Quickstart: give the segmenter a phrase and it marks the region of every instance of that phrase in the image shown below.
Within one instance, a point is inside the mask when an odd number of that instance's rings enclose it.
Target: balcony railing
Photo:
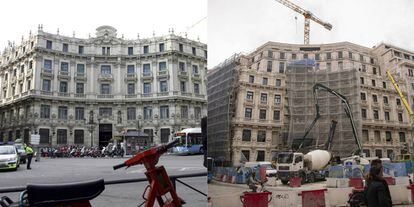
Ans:
[[[48,77],[53,78],[53,71],[50,69],[45,69],[43,68],[41,72],[41,76],[44,77]]]
[[[59,71],[59,75],[64,76],[69,76],[69,72],[67,71]]]
[[[144,72],[143,75],[143,77],[148,77],[152,76],[152,73],[150,72]]]
[[[68,97],[71,95],[69,93],[65,92],[60,92],[59,91],[58,96],[63,97]]]
[[[163,71],[158,71],[158,76],[164,77],[162,76],[168,76],[168,71],[166,70],[161,70]]]
[[[27,72],[26,76],[28,77],[31,77],[33,74],[33,69],[28,69],[30,70],[27,70],[26,74]]]
[[[110,99],[114,98],[114,95],[110,94],[100,94],[96,96],[98,97],[96,98],[108,98]]]
[[[74,94],[76,98],[85,98],[86,96],[86,94],[80,93],[76,93],[78,94]]]
[[[153,97],[153,94],[151,93],[145,93],[141,94],[141,97]]]
[[[126,81],[136,81],[137,79],[137,74],[133,73],[129,74],[127,74],[125,78]]]
[[[160,92],[156,94],[159,96],[168,96],[169,94],[169,92]]]
[[[183,78],[187,78],[188,76],[188,72],[186,71],[179,71],[178,75]]]
[[[85,80],[87,80],[87,78],[85,73],[75,73],[75,80],[87,81]]]
[[[125,95],[125,98],[136,98],[137,96],[137,94],[129,94]]]
[[[49,91],[47,91],[41,90],[40,93],[42,95],[53,95],[53,92]]]
[[[188,92],[181,92],[181,95],[186,96],[192,96],[192,93]]]
[[[192,76],[193,81],[194,80],[199,80],[197,81],[201,80],[201,75],[198,73],[193,73]]]
[[[11,77],[10,80],[11,85],[12,84],[16,83],[17,78],[15,77]]]
[[[23,81],[24,79],[24,74],[19,74],[19,75],[17,79],[19,81]]]
[[[103,81],[112,81],[113,79],[113,75],[111,74],[101,74],[103,73],[99,74],[98,80]]]

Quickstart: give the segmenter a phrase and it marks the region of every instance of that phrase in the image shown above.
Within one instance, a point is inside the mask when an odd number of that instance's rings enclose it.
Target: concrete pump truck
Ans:
[[[306,128],[305,133],[301,139],[299,147],[294,151],[278,153],[277,163],[278,177],[284,185],[288,184],[290,177],[300,177],[302,184],[307,182],[310,183],[325,179],[326,174],[323,170],[328,166],[332,158],[331,147],[332,149],[332,142],[337,121],[333,120],[332,121],[327,141],[325,144],[324,149],[319,149],[313,150],[305,154],[299,151],[304,148],[303,146],[306,138],[320,117],[320,110],[318,102],[317,94],[319,90],[330,93],[339,98],[344,106],[344,110],[350,121],[352,131],[357,147],[350,158],[346,158],[358,162],[362,156],[362,149],[360,141],[358,137],[351,109],[346,97],[336,91],[331,89],[320,83],[316,83],[313,87],[313,94],[316,112],[316,116],[310,126]]]

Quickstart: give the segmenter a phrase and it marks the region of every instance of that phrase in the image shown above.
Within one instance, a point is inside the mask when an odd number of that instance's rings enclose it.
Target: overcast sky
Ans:
[[[208,46],[209,52],[208,67],[212,68],[233,54],[240,52],[250,52],[268,41],[303,44],[303,37],[304,17],[274,0],[208,0]],[[343,41],[347,41],[369,47],[373,46],[381,42],[386,42],[414,51],[414,0],[289,0],[311,12],[321,19],[332,24],[334,29],[328,31],[315,22],[311,22],[310,43],[329,43]]]
[[[85,0],[9,0],[0,2],[1,8],[1,14],[0,51],[2,52],[8,41],[15,41],[16,44],[20,43],[22,35],[28,36],[30,30],[37,31],[37,24],[43,24],[43,30],[47,32],[56,33],[58,27],[61,35],[72,36],[74,30],[76,34],[76,37],[87,38],[89,33],[95,37],[95,29],[102,25],[109,25],[115,27],[118,31],[119,38],[123,33],[125,38],[137,38],[137,33],[140,33],[140,38],[151,37],[154,30],[156,35],[168,34],[169,28],[175,28],[175,33],[185,32],[187,28],[193,25],[200,20],[207,16],[207,0],[120,0],[116,1],[112,0],[101,0],[97,1]],[[207,19],[205,19],[188,31],[188,37],[196,41],[199,36],[201,42],[207,43]]]

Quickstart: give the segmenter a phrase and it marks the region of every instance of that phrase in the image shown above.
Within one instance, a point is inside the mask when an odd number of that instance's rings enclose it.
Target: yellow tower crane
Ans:
[[[412,122],[414,123],[414,114],[407,100],[405,95],[403,93],[399,87],[397,82],[395,80],[390,71],[391,70],[387,70],[386,73],[388,77],[392,83],[396,91],[400,97],[409,115]]]
[[[305,19],[304,30],[304,44],[309,44],[310,38],[310,20],[312,20],[317,23],[321,25],[328,30],[330,30],[332,29],[332,25],[329,23],[323,21],[317,17],[312,14],[311,12],[304,9],[287,0],[274,0],[288,7],[298,13],[303,15]]]

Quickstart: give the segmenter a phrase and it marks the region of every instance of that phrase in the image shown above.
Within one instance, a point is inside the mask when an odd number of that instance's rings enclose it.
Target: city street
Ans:
[[[24,186],[28,183],[60,183],[82,181],[93,179],[102,178],[106,180],[112,180],[132,178],[145,178],[145,168],[141,165],[132,167],[128,169],[121,169],[114,171],[112,166],[122,163],[127,158],[55,158],[57,159],[42,158],[40,162],[32,162],[32,170],[26,170],[26,165],[21,165],[17,171],[0,172],[0,188],[18,186]],[[137,204],[143,202],[141,195],[148,183],[132,183],[125,184],[105,186],[106,188],[103,193],[92,201],[93,206],[111,207],[116,206],[137,206]],[[165,166],[169,175],[175,175],[204,172],[207,170],[203,167],[203,156],[176,156],[168,155],[161,157],[159,163]],[[206,198],[202,195],[177,182],[177,194],[186,201],[188,206],[206,206]],[[207,193],[206,177],[198,177],[194,178],[181,179],[188,184],[206,193]],[[8,194],[2,194],[10,197],[16,201],[18,197],[18,193],[12,193]]]

